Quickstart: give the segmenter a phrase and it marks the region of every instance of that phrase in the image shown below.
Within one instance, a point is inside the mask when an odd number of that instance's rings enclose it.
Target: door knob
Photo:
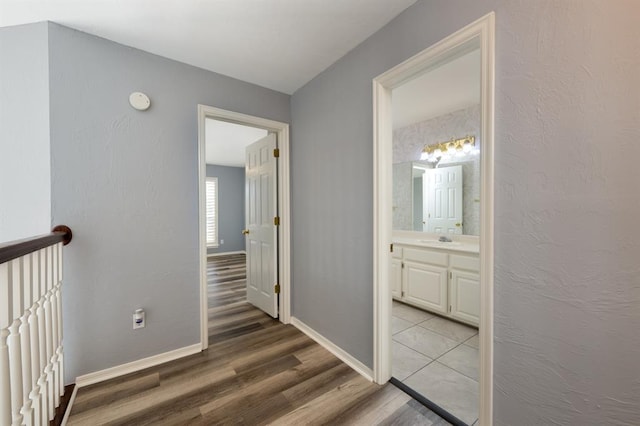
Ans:
[[[243,229],[245,230],[242,230],[242,234],[245,235],[249,234],[251,232],[247,229]]]

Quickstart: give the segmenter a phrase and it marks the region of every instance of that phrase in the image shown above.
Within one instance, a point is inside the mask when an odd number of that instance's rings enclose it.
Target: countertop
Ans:
[[[441,242],[436,239],[433,239],[428,237],[418,238],[394,237],[392,240],[394,244],[403,245],[403,246],[407,245],[411,246],[427,248],[434,248],[444,250],[478,254],[479,252],[479,244],[475,242],[460,241],[446,242]]]

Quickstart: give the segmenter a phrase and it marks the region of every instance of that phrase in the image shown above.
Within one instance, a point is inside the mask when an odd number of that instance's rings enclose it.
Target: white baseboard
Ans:
[[[224,252],[220,252],[207,254],[207,258],[212,257],[227,255],[238,254],[246,254],[246,251],[242,250],[244,251],[238,251]]]
[[[134,361],[77,377],[75,382],[76,386],[75,389],[93,384],[138,371],[177,359],[197,353],[201,351],[201,342],[193,345],[188,346]]]
[[[307,325],[297,318],[295,317],[291,317],[291,324],[322,346],[369,381],[373,381],[373,373],[372,369],[368,367],[348,353]]]

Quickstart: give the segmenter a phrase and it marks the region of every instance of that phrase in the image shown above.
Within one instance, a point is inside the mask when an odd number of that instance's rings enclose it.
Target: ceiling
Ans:
[[[289,94],[294,92],[359,44],[417,0],[163,0],[0,0],[0,27],[48,20],[156,54],[242,80]]]
[[[244,167],[245,163],[245,147],[268,134],[267,130],[206,118],[205,121],[205,151],[206,163],[225,166]]]
[[[392,91],[393,128],[397,129],[418,122],[479,104],[480,98],[480,65],[480,50],[477,49],[431,70],[417,78],[406,83]]]

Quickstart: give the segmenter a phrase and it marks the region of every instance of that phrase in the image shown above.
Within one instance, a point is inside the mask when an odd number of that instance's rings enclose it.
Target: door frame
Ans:
[[[206,168],[205,119],[209,118],[244,125],[261,128],[277,134],[277,143],[279,154],[277,169],[278,211],[280,218],[280,226],[278,226],[278,256],[279,282],[281,290],[279,297],[279,320],[285,324],[289,324],[291,316],[290,303],[290,240],[291,219],[290,210],[290,166],[289,161],[290,155],[289,124],[205,105],[199,104],[197,109],[198,113],[198,175],[199,197],[199,243],[201,342],[201,350],[208,349],[208,326],[207,279],[206,275],[207,253],[205,234],[206,226],[205,203],[205,190]]]
[[[494,233],[494,103],[495,69],[495,14],[492,12],[373,79],[374,207],[373,299],[374,307],[374,379],[377,384],[386,383],[391,377],[391,315],[392,301],[390,283],[390,261],[389,248],[392,241],[392,102],[391,94],[393,89],[448,59],[448,55],[472,43],[479,42],[481,53],[481,128],[482,149],[481,154],[481,197],[480,206],[481,220],[480,243],[480,318],[479,347],[480,369],[479,373],[480,399],[480,425],[492,425],[493,391],[493,293]]]

